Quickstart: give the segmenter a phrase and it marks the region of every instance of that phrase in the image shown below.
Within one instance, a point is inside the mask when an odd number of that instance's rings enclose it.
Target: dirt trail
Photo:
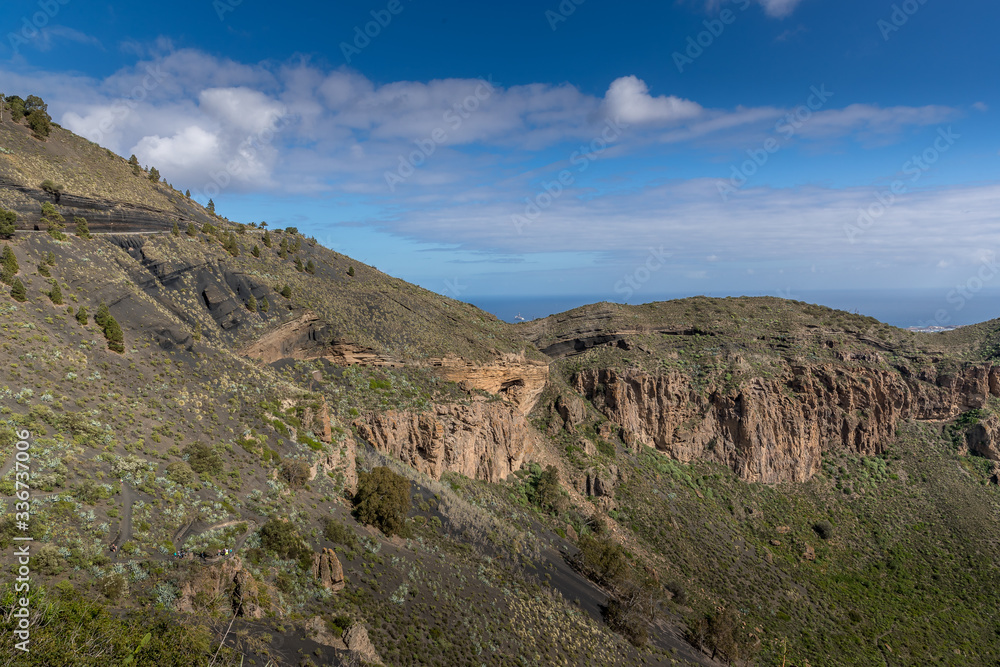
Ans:
[[[131,540],[133,531],[132,522],[133,505],[135,500],[135,492],[126,482],[122,481],[121,486],[121,498],[124,506],[122,518],[119,525],[119,530],[117,535],[111,544],[116,548],[120,548],[122,544]]]

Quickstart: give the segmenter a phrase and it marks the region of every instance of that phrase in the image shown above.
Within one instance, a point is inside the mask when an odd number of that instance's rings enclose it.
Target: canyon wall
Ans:
[[[823,451],[843,449],[863,455],[878,455],[891,440],[901,419],[945,420],[984,404],[989,396],[1000,396],[1000,368],[973,366],[952,375],[936,375],[933,371],[909,377],[898,371],[886,368],[821,365],[789,367],[784,376],[776,379],[752,379],[738,389],[727,392],[697,390],[686,376],[675,372],[658,375],[632,370],[586,370],[572,377],[572,385],[621,430],[624,441],[654,447],[681,461],[710,460],[729,466],[744,480],[771,483],[805,481],[818,471]]]
[[[419,413],[396,411],[373,414],[354,423],[360,436],[383,454],[396,458],[431,477],[438,478],[446,471],[456,472],[470,477],[493,482],[502,480],[520,468],[525,459],[540,446],[539,436],[521,413],[506,401],[477,400],[467,405],[460,404],[436,405],[432,411]]]

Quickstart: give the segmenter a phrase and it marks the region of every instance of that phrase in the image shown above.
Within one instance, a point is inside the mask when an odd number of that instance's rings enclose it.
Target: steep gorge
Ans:
[[[805,481],[818,471],[823,452],[840,449],[863,455],[882,453],[902,420],[948,420],[967,410],[983,407],[990,396],[1000,396],[1000,368],[971,365],[952,375],[939,375],[931,371],[908,377],[894,369],[865,366],[846,367],[824,364],[811,366],[789,365],[783,376],[775,379],[752,378],[734,390],[698,391],[688,377],[676,371],[657,375],[637,370],[583,370],[571,377],[572,386],[621,429],[623,442],[654,447],[681,461],[708,460],[727,465],[744,480],[771,483]]]

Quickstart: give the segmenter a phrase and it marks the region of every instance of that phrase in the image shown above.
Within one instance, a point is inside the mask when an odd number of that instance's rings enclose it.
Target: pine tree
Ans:
[[[88,322],[88,313],[87,308],[84,306],[77,311],[76,315],[76,319],[81,325],[86,326]]]
[[[310,259],[307,263],[305,267],[306,272],[310,274],[315,274],[316,268],[314,262]]]
[[[262,241],[265,247],[270,248],[272,247],[272,239],[269,231],[265,229],[265,232],[263,236]]]
[[[246,308],[251,312],[256,312],[258,307],[255,297],[251,294],[250,298],[246,303]]]
[[[234,257],[239,256],[240,252],[238,244],[234,234],[231,231],[227,236],[223,244],[224,248]]]
[[[65,219],[50,202],[44,202],[41,208],[42,220],[48,223],[48,233],[54,238],[58,240],[65,240],[66,238],[62,231],[65,226]]]
[[[206,208],[210,213],[215,214],[215,205],[214,200],[210,199],[206,207]]]
[[[261,253],[258,246],[254,245],[252,249],[251,253],[255,258],[259,258]]]
[[[15,225],[17,217],[16,213],[0,208],[0,239],[9,239],[13,237],[16,230]]]
[[[186,232],[187,236],[194,237],[197,233],[197,229],[193,222],[189,222]]]
[[[10,293],[12,298],[16,301],[24,303],[23,302],[27,301],[27,295],[25,287],[20,279],[15,279]]]
[[[296,256],[295,263],[295,267],[298,272],[304,272],[305,268],[302,263],[301,258],[297,257]]]
[[[178,225],[176,221],[174,221],[173,224],[171,232],[172,236],[177,237],[179,237],[180,233],[180,231]]]
[[[15,256],[9,245],[5,245],[3,250],[0,254],[0,282],[11,284],[15,275],[19,272],[19,265]]]
[[[111,316],[107,305],[103,302],[101,302],[94,318],[95,323],[103,329],[106,325]]]
[[[200,322],[196,322],[192,335],[193,340],[196,342],[200,341],[202,337],[202,327]]]
[[[154,167],[149,168],[149,175],[148,177],[151,182],[155,183],[159,183],[161,177],[159,171]]]
[[[291,299],[292,291],[290,287],[291,286],[285,285],[280,292],[283,297],[287,299]]]
[[[135,154],[132,154],[129,160],[129,164],[133,166],[139,166],[139,163],[137,158]]]
[[[120,353],[125,352],[123,331],[114,317],[110,315],[104,328],[105,336],[108,342],[108,348],[115,352]]]
[[[266,313],[269,311],[270,304],[267,298],[263,297],[260,303],[260,311]]]
[[[188,199],[192,198],[191,197],[191,193],[189,189],[185,191],[185,197]]]
[[[349,267],[348,271],[348,275],[352,277],[356,276],[355,275],[355,270],[353,266],[353,265]]]
[[[55,266],[56,261],[56,257],[52,251],[47,251],[45,259],[45,263],[50,266]]]
[[[76,235],[81,238],[88,239],[93,238],[89,230],[88,224],[86,219],[78,216],[73,219],[76,224]]]
[[[60,285],[58,280],[54,280],[52,288],[49,292],[48,295],[50,299],[54,305],[63,305],[63,297]]]
[[[51,277],[51,274],[46,263],[44,261],[38,265],[37,273],[44,277]]]

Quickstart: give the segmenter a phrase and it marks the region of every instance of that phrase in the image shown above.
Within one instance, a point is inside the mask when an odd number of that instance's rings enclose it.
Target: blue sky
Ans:
[[[978,1],[762,0],[610,3],[597,0],[489,3],[407,1],[275,4],[254,0],[206,0],[157,3],[7,2],[0,11],[0,92],[44,96],[57,122],[126,156],[134,153],[176,186],[215,200],[219,211],[234,219],[297,226],[330,247],[438,292],[467,300],[493,296],[532,298],[570,295],[635,303],[684,294],[782,294],[827,290],[915,287],[947,293],[992,268],[1000,214],[1000,131],[997,123],[1000,4]]]

